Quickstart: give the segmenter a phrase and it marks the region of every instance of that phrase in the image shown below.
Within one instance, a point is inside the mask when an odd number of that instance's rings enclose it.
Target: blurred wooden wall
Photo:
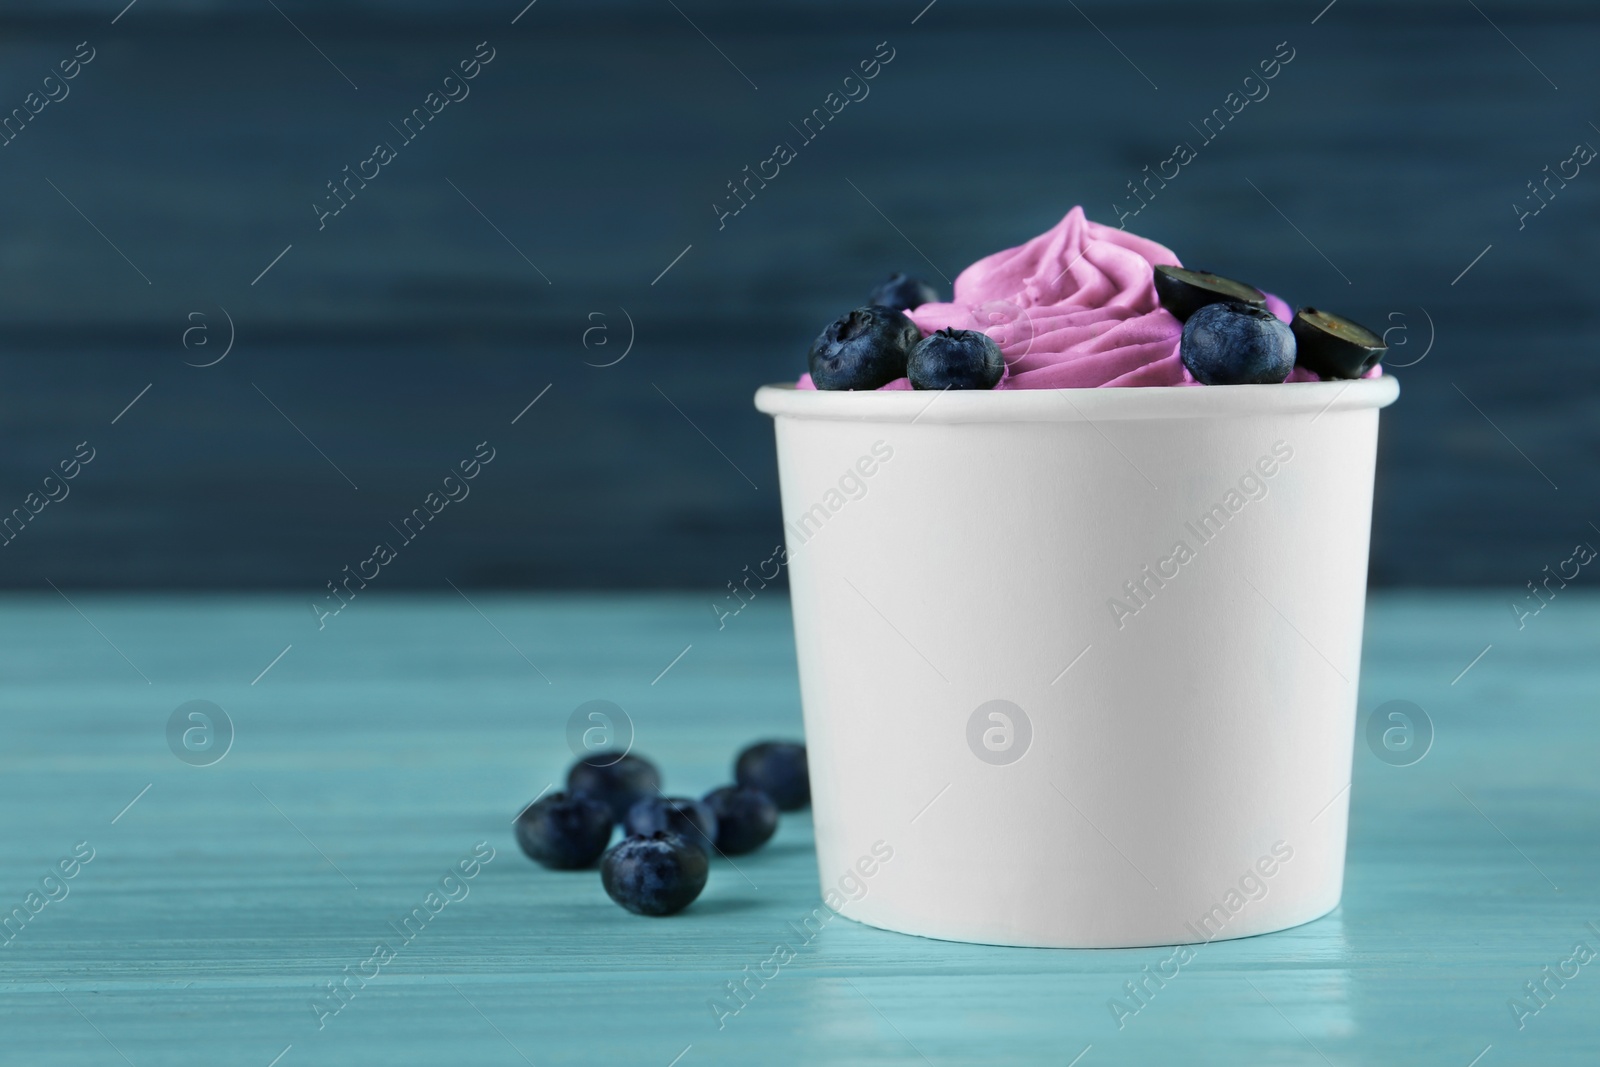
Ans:
[[[1112,222],[1117,201],[1284,41],[1296,57],[1129,225],[1197,263],[1354,316],[1406,341],[1403,400],[1385,416],[1372,571],[1380,584],[1487,584],[1516,589],[1598,532],[1596,302],[1590,286],[1600,183],[1585,167],[1521,223],[1514,207],[1583,140],[1600,147],[1592,5],[1230,4],[890,4],[570,3],[490,3],[252,4],[14,0],[0,19],[0,113],[56,93],[0,150],[0,511],[10,511],[85,440],[97,457],[0,552],[0,581],[11,588],[160,586],[316,589],[354,564],[484,439],[498,451],[465,500],[444,513],[383,577],[390,588],[472,585],[720,588],[780,538],[770,426],[749,403],[755,385],[797,375],[814,332],[892,269],[950,278],[971,259],[1039,233],[1075,203]],[[895,58],[739,215],[720,220],[714,204],[885,40]],[[394,129],[483,41],[495,56],[409,144]],[[330,217],[327,184],[362,166],[380,140],[397,144],[395,158]],[[95,56],[64,88],[44,81],[87,40]]]

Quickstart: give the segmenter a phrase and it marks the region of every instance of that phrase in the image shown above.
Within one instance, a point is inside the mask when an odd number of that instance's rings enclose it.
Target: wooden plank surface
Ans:
[[[1164,1063],[1546,1065],[1593,1063],[1600,1034],[1600,974],[1585,966],[1518,1030],[1507,1004],[1582,941],[1599,950],[1600,846],[1596,648],[1600,602],[1567,591],[1519,630],[1502,600],[1481,596],[1378,596],[1370,609],[1360,709],[1403,698],[1423,706],[1437,731],[1431,752],[1409,768],[1384,765],[1357,739],[1346,899],[1334,915],[1285,933],[1209,945],[1119,1031],[1107,1002],[1167,951],[1040,951],[969,946],[895,935],[834,918],[722,1029],[707,1004],[819,905],[808,817],[790,816],[767,849],[716,869],[701,901],[675,919],[641,920],[611,905],[593,873],[544,872],[516,851],[508,820],[568,764],[567,715],[589,698],[617,701],[674,790],[698,793],[725,780],[732,752],[752,738],[799,733],[791,628],[782,598],[760,598],[720,631],[701,600],[681,597],[381,597],[359,599],[320,631],[298,600],[242,597],[10,597],[0,607],[0,813],[0,902],[8,912],[82,841],[95,856],[0,952],[0,1061],[29,1065],[326,1064],[812,1064]],[[356,966],[477,842],[489,842],[495,858],[321,1030],[310,1004],[320,986]],[[190,699],[221,705],[236,728],[231,751],[208,768],[181,764],[164,737],[171,712]]]

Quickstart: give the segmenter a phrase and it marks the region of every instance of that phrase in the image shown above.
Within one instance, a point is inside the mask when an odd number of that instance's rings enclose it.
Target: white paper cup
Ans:
[[[1387,376],[1371,380],[1255,386],[980,392],[816,392],[771,385],[757,391],[756,407],[773,416],[823,899],[842,914],[877,927],[945,939],[1036,947],[1124,947],[1189,943],[1276,931],[1323,916],[1340,902],[1379,410],[1398,397],[1398,382]]]

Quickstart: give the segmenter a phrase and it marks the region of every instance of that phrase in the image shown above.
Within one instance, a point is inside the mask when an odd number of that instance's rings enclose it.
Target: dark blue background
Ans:
[[[1161,161],[1282,40],[1296,58],[1129,226],[1199,263],[1395,332],[1400,370],[1405,396],[1385,415],[1371,574],[1378,584],[1522,584],[1596,532],[1595,239],[1600,179],[1586,169],[1521,230],[1511,205],[1581,140],[1600,145],[1595,19],[1585,4],[1361,4],[979,3],[911,0],[860,5],[538,1],[512,26],[522,3],[195,3],[118,0],[39,3],[0,16],[0,112],[9,112],[85,39],[96,57],[0,156],[0,511],[10,511],[85,439],[97,457],[0,555],[0,583],[26,589],[149,586],[319,588],[370,548],[485,438],[498,458],[385,574],[386,586],[719,587],[780,539],[770,424],[750,406],[755,385],[797,375],[814,332],[891,269],[952,276],[974,258],[1041,232],[1077,202],[1103,222],[1143,166]],[[712,204],[885,39],[895,60],[748,208],[719,231]],[[320,233],[311,204],[486,39],[497,58]],[[228,337],[223,307],[237,326],[232,354],[207,369]]]

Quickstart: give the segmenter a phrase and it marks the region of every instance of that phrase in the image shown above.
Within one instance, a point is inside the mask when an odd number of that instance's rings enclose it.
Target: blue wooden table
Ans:
[[[0,603],[0,805],[4,826],[0,865],[0,1062],[32,1065],[603,1064],[1158,1064],[1594,1064],[1600,1044],[1600,963],[1577,962],[1600,945],[1600,728],[1595,717],[1600,604],[1568,589],[1519,629],[1502,595],[1381,596],[1370,606],[1361,710],[1408,699],[1431,719],[1435,740],[1421,762],[1394,767],[1357,739],[1346,899],[1332,916],[1285,933],[1209,945],[1119,1026],[1109,1003],[1169,951],[1025,951],[936,942],[832,920],[804,944],[795,929],[819,904],[807,815],[789,816],[766,850],[714,868],[706,893],[686,913],[661,921],[630,916],[607,901],[594,872],[545,872],[516,850],[510,818],[566,768],[568,716],[587,699],[614,700],[631,717],[639,749],[663,766],[669,791],[699,793],[727,779],[731,754],[754,738],[800,732],[788,604],[769,592],[720,629],[701,598],[364,595],[320,630],[300,599],[74,596]],[[174,710],[195,699],[215,703],[232,723],[231,748],[207,767],[180,761],[167,737]],[[782,941],[797,954],[730,1016],[708,1006]]]

